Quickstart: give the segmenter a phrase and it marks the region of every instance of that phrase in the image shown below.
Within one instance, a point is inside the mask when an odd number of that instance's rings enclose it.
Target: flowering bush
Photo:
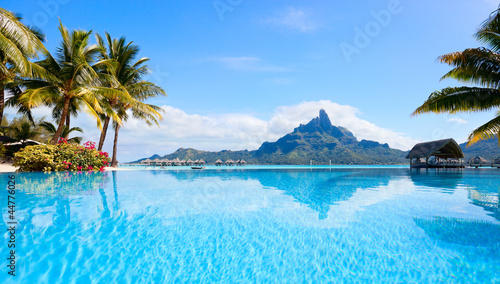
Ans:
[[[15,154],[14,165],[19,167],[18,171],[24,172],[37,171],[103,171],[105,166],[109,165],[110,160],[108,153],[96,150],[94,142],[86,142],[83,146],[76,144],[68,144],[65,139],[61,139],[57,145],[42,145],[28,146],[21,151]]]

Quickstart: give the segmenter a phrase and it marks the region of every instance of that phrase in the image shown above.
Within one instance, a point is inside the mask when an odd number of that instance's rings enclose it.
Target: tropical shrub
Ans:
[[[40,145],[28,146],[21,151],[15,154],[14,162],[14,166],[19,167],[18,171],[23,172],[42,171],[46,172],[55,171],[103,171],[105,166],[109,165],[110,160],[107,152],[97,151],[94,142],[86,142],[83,146],[75,144],[68,144],[66,139],[60,139],[59,143],[55,145]]]

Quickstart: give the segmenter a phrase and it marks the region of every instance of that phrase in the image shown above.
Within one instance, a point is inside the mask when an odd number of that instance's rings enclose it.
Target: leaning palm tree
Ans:
[[[82,129],[78,127],[74,127],[70,128],[66,125],[65,125],[62,132],[61,137],[67,139],[67,142],[73,143],[80,144],[82,140],[82,137],[81,137],[75,136],[77,137],[68,138],[71,133],[76,131],[77,132],[83,133]],[[55,125],[49,122],[45,121],[43,121],[38,125],[48,131],[49,133],[53,135],[56,133],[57,129]]]
[[[111,118],[113,119],[115,134],[113,153],[112,166],[117,166],[116,153],[118,134],[121,125],[120,120],[128,118],[127,110],[131,110],[133,117],[145,119],[148,124],[157,123],[161,116],[158,112],[162,110],[155,106],[143,103],[146,99],[162,95],[166,95],[163,89],[153,83],[142,80],[143,76],[150,72],[145,63],[150,60],[144,57],[134,61],[139,51],[139,47],[131,42],[127,44],[124,37],[117,39],[112,39],[110,35],[105,33],[106,43],[98,34],[96,35],[97,41],[101,47],[101,60],[115,60],[115,64],[110,68],[108,66],[104,72],[115,77],[119,84],[118,88],[127,92],[133,100],[124,100],[117,97],[108,97],[103,103],[107,106],[106,109],[111,109],[110,114],[102,116],[104,123],[98,147],[98,150],[101,150],[106,136],[106,132]],[[120,119],[116,120],[111,114],[117,115]]]
[[[112,66],[112,60],[100,60],[96,62],[96,57],[99,52],[100,47],[97,45],[90,45],[89,42],[91,31],[77,30],[70,32],[60,23],[59,29],[62,37],[62,41],[60,46],[57,50],[55,58],[47,52],[44,60],[36,63],[42,67],[50,73],[50,77],[43,80],[37,79],[27,80],[23,83],[27,90],[20,96],[20,101],[28,108],[36,107],[42,105],[54,106],[61,109],[60,117],[57,129],[50,143],[54,144],[57,143],[62,134],[69,111],[71,102],[76,101],[84,105],[86,110],[89,114],[97,119],[98,125],[100,128],[99,114],[104,112],[99,102],[103,97],[114,96],[124,99],[131,98],[127,93],[115,88],[104,86],[103,80],[96,71],[104,66]],[[105,84],[112,84],[111,78],[106,78]]]
[[[500,8],[491,14],[489,18],[485,21],[475,35],[476,39],[487,45],[490,49],[483,47],[467,49],[461,52],[455,52],[438,57],[438,61],[448,64],[455,67],[441,78],[454,78],[461,82],[479,85],[479,87],[449,87],[432,93],[422,106],[416,109],[412,115],[417,115],[430,112],[439,113],[477,112],[498,109],[500,104]],[[474,130],[468,137],[468,146],[480,140],[492,138],[500,133],[500,112],[497,112],[496,117]]]
[[[22,23],[20,16],[4,9],[0,8],[0,124],[3,118],[5,90],[7,84],[11,83],[17,76],[26,77],[45,77],[45,72],[33,63],[28,59],[37,58],[38,52],[44,52],[45,48],[42,42],[44,35],[36,28],[27,26]]]
[[[106,42],[100,35],[96,33],[96,38],[97,42],[101,48],[99,58],[102,60],[113,60],[115,64],[112,66],[104,66],[100,73],[111,76],[116,79],[116,81],[120,83],[116,88],[121,88],[136,76],[140,75],[140,64],[134,65],[134,60],[139,51],[139,47],[131,42],[127,44],[124,37],[117,39],[112,39],[108,32],[105,33]],[[111,117],[116,118],[116,114],[115,109],[117,105],[121,103],[118,97],[109,97],[100,102],[105,108],[109,110],[108,114],[102,114],[100,118],[104,122],[102,129],[98,146],[99,151],[102,149]],[[145,60],[142,58],[139,63]]]

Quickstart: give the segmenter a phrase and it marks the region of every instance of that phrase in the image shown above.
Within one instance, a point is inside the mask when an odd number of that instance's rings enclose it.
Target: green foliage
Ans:
[[[69,128],[67,127],[69,126],[65,125],[62,132],[61,137],[62,137],[66,138],[69,143],[73,143],[80,144],[82,139],[82,137],[76,137],[68,138],[68,137],[71,133],[72,132],[76,131],[82,133],[84,133],[82,129],[78,127],[73,127]],[[52,134],[52,136],[56,134],[57,129],[55,125],[47,121],[44,121],[39,124],[40,128],[41,127]]]
[[[500,65],[500,53],[498,53],[500,45],[499,35],[500,33],[500,9],[496,9],[483,24],[475,35],[476,39],[485,44],[488,48],[483,47],[466,49],[461,52],[455,52],[443,55],[438,58],[438,61],[450,65],[453,69],[443,76],[442,79],[452,78],[464,83],[478,85],[480,87],[472,87],[468,86],[458,87],[449,87],[432,93],[426,101],[414,111],[412,115],[419,115],[425,113],[445,113],[454,114],[460,112],[480,112],[500,108],[500,83],[498,72]],[[496,117],[477,128],[468,136],[468,146],[481,140],[486,140],[494,137],[500,133],[500,113],[496,113]]]
[[[0,144],[0,158],[3,158],[7,151],[6,147],[2,144]]]
[[[14,138],[16,134],[14,129],[20,129],[23,127],[22,125],[27,123],[31,125],[30,130],[36,134],[27,139],[29,139],[44,143],[46,143],[51,136],[49,132],[39,125],[46,117],[39,118],[35,118],[33,122],[26,116],[15,117],[11,120],[8,119],[7,115],[5,115],[1,125],[8,128],[2,129],[2,135],[8,136]]]
[[[56,145],[42,145],[28,146],[21,151],[15,154],[15,159],[14,166],[19,167],[18,171],[24,172],[41,171],[47,172],[54,171],[98,171],[103,170],[105,166],[108,166],[110,160],[106,152],[96,151],[94,142],[87,142],[82,146],[74,144],[68,144],[65,140]]]

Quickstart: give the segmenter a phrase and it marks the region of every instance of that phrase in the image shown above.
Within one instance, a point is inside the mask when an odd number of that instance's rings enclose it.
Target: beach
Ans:
[[[17,168],[18,167],[14,167],[12,163],[7,163],[9,162],[0,164],[0,173],[9,172],[15,172]],[[105,170],[107,171],[111,171],[134,170],[132,169],[117,168],[109,167],[105,167]]]

